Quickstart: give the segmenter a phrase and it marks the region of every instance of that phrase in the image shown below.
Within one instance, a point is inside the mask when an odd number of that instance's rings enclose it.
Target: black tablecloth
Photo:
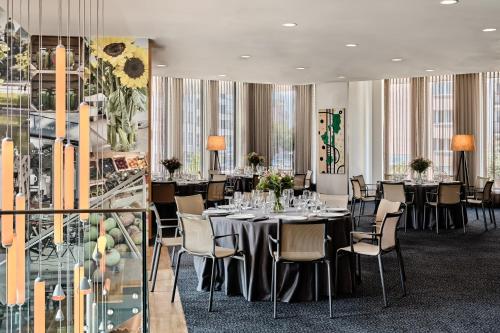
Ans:
[[[239,234],[239,249],[245,251],[248,276],[244,277],[244,271],[242,261],[229,259],[219,260],[217,269],[216,288],[221,289],[228,295],[243,295],[248,301],[270,301],[271,291],[272,259],[269,253],[268,244],[268,234],[276,238],[277,226],[276,220],[271,220],[256,222],[232,220],[222,217],[212,217],[215,235],[222,235],[234,233]],[[315,299],[315,264],[280,264],[278,270],[278,297],[282,302],[299,301],[311,301]],[[351,220],[350,216],[333,219],[328,222],[328,231],[332,239],[332,245],[328,252],[331,257],[332,281],[332,289],[335,270],[335,257],[336,249],[349,245],[349,234],[351,230]],[[352,293],[350,262],[348,257],[345,256],[339,259],[339,280],[338,293]],[[209,290],[211,267],[211,261],[195,257],[194,262],[198,277],[198,290]],[[318,293],[322,296],[328,296],[327,272],[324,264],[318,264]],[[232,247],[232,242],[230,238],[220,239],[219,246]],[[248,293],[243,292],[243,278],[247,279]]]
[[[426,210],[427,216],[424,216],[424,207],[427,200],[427,193],[432,192],[437,192],[438,185],[433,183],[421,184],[410,183],[405,185],[405,191],[407,194],[407,200],[411,200],[412,194],[414,197],[415,215],[415,219],[413,219],[413,214],[411,206],[407,213],[408,217],[407,224],[407,228],[420,229],[431,229],[435,228],[436,221],[435,216],[435,208],[430,207],[428,206]],[[451,219],[448,221],[449,225],[453,225],[457,228],[463,228],[462,219],[462,215],[460,210],[460,206],[458,206],[449,208]],[[439,225],[442,230],[445,228],[445,213],[444,209],[439,209]],[[464,209],[464,220],[467,225],[467,215]],[[435,200],[435,196],[430,195],[430,199]]]

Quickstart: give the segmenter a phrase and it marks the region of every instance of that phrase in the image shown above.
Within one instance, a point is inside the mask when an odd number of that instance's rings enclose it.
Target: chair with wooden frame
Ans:
[[[461,195],[462,183],[458,182],[441,182],[438,186],[437,192],[426,192],[427,200],[424,205],[424,226],[425,228],[426,210],[428,208],[435,211],[436,221],[436,233],[439,234],[439,208],[443,208],[445,211],[445,226],[448,230],[448,217],[450,213],[449,209],[458,207],[461,212],[463,228],[463,233],[466,234],[466,227],[464,215],[463,203],[461,199]],[[435,200],[431,200],[431,196],[435,196]]]
[[[358,220],[358,224],[359,226],[359,221],[361,217],[366,216],[374,216],[372,215],[364,215],[365,202],[374,202],[377,198],[373,196],[365,196],[361,186],[359,180],[352,178],[351,181],[352,188],[351,209],[351,213],[353,217],[354,221]],[[357,202],[359,205],[359,211],[356,217],[355,211]]]
[[[412,212],[413,221],[416,221],[416,217],[414,201],[414,192],[408,192],[405,190],[405,186],[404,182],[381,182],[382,194],[383,198],[390,201],[395,202],[400,202],[404,207],[404,216],[405,214],[404,223],[404,231],[407,232],[408,216],[408,208],[411,208]],[[407,199],[407,196],[411,196],[410,200]]]

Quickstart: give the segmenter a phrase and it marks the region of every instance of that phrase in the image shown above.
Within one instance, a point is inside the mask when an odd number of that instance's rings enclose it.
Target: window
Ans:
[[[183,131],[183,155],[182,162],[184,171],[192,173],[196,173],[201,172],[202,168],[201,160],[203,144],[203,139],[202,135],[203,131],[202,110],[202,86],[200,80],[188,79],[183,80],[183,111],[182,115]]]
[[[275,85],[273,88],[272,98],[271,135],[271,161],[270,165],[279,169],[289,170],[293,170],[294,150],[295,111],[295,90],[293,86],[289,85]]]
[[[386,148],[388,156],[386,170],[390,174],[405,174],[407,171],[407,167],[412,158],[410,138],[408,134],[411,133],[410,94],[410,79],[405,78],[401,79],[393,79],[389,80],[388,93],[388,99],[386,102],[388,109],[386,123],[387,139]]]
[[[218,120],[219,122],[218,135],[225,136],[226,150],[220,153],[220,162],[221,170],[226,171],[234,170],[235,164],[235,88],[235,83],[227,81],[219,81],[219,109]]]
[[[485,81],[486,99],[485,103],[487,122],[487,156],[486,154],[487,162],[487,172],[489,177],[496,179],[500,178],[500,72],[490,72],[485,74]]]
[[[453,108],[454,102],[454,80],[453,76],[448,75],[446,76],[433,76],[428,78],[429,89],[428,104],[428,111],[431,115],[432,123],[428,125],[431,130],[429,139],[430,145],[431,159],[433,162],[433,171],[443,173],[450,175],[454,175],[453,162],[453,153],[451,150],[451,141],[453,136],[454,130],[453,126],[454,122]]]

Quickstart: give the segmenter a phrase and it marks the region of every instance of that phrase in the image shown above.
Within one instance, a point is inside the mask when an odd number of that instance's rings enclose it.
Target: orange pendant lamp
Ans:
[[[62,45],[58,45],[56,48],[55,54],[56,70],[55,95],[56,130],[56,137],[60,138],[65,137],[66,123],[66,48]]]
[[[79,209],[89,209],[90,185],[90,106],[84,102],[79,105],[79,183]],[[80,219],[84,221],[88,220],[90,214],[86,213],[80,213]]]
[[[15,256],[17,264],[17,276],[15,277],[16,283],[16,304],[21,305],[25,303],[25,269],[26,265],[25,260],[25,214],[18,214],[15,218],[15,229],[16,233],[15,234],[14,243],[12,247],[9,251],[13,248],[15,248]],[[16,202],[16,210],[20,211],[25,210],[26,206],[25,204],[26,200],[25,195],[21,193],[16,195],[15,204]]]
[[[2,197],[1,208],[3,211],[8,210],[12,211],[14,207],[14,144],[11,138],[4,138],[2,141],[1,147],[2,179]],[[14,217],[11,215],[3,215],[1,218],[1,240],[2,246],[6,248],[12,245],[14,237],[13,223]]]
[[[45,333],[45,318],[46,314],[45,311],[46,307],[45,300],[45,294],[46,290],[45,285],[45,281],[43,281],[38,277],[34,283],[34,333]]]
[[[78,264],[76,264],[74,268],[74,328],[73,333],[84,333],[84,296],[80,289],[80,281],[83,276],[84,278],[84,267]]]
[[[57,138],[54,143],[53,148],[53,208],[56,210],[63,210],[63,149],[63,139]],[[63,244],[63,214],[54,214],[54,244],[59,245]]]
[[[68,143],[64,148],[64,209],[74,209],[74,174],[75,176],[74,162],[75,150],[72,144]]]

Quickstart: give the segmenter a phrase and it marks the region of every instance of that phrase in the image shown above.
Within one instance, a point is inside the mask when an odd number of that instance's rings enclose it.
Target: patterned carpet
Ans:
[[[220,291],[214,293],[214,312],[207,313],[208,292],[196,292],[196,277],[190,256],[185,256],[180,268],[179,289],[188,327],[190,332],[387,332],[498,332],[500,319],[500,229],[493,229],[493,225],[489,225],[490,231],[484,232],[483,221],[475,221],[475,214],[469,211],[468,233],[464,236],[460,230],[448,230],[439,235],[429,231],[411,231],[399,233],[406,270],[408,295],[403,298],[395,254],[389,254],[384,257],[385,278],[388,295],[389,307],[383,308],[379,275],[376,259],[363,259],[363,281],[352,296],[333,299],[334,318],[329,320],[327,300],[309,303],[278,303],[278,319],[272,319],[272,302],[248,302],[242,297],[227,297]],[[496,212],[497,220],[500,221],[500,212]]]

